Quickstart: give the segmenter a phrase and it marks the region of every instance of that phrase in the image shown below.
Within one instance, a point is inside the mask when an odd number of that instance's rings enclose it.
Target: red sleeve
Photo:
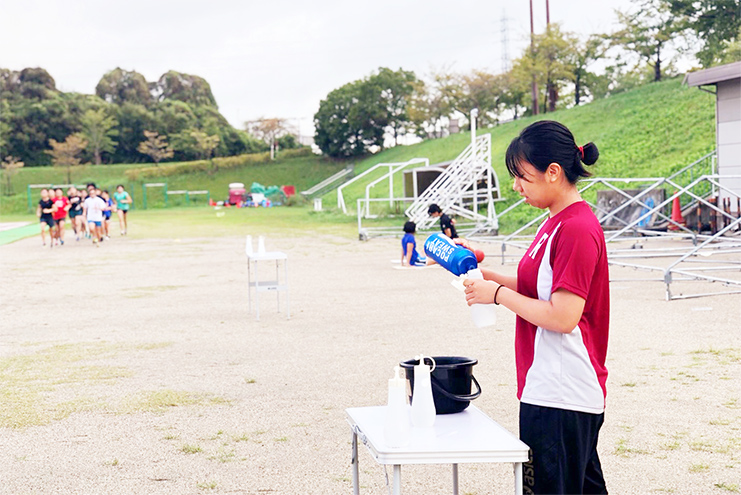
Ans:
[[[586,300],[597,264],[600,247],[590,227],[579,222],[566,222],[559,230],[554,241],[554,247],[551,251],[551,265],[553,269],[553,278],[552,293],[559,289],[564,289]]]

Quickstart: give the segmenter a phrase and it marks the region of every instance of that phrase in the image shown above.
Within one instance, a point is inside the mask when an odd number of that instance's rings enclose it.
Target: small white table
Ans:
[[[287,255],[283,252],[275,252],[253,253],[247,254],[248,262],[248,292],[249,310],[251,313],[252,303],[252,290],[253,286],[255,290],[256,314],[256,318],[259,322],[260,313],[259,308],[259,293],[262,292],[272,291],[276,292],[278,299],[278,308],[280,311],[280,291],[286,291],[286,308],[287,318],[290,319],[290,307],[288,293]],[[275,262],[275,280],[264,281],[260,281],[258,269],[258,264],[265,261],[271,261]],[[283,263],[283,279],[281,284],[280,269],[281,260]],[[252,275],[252,265],[254,265],[254,282]]]
[[[381,406],[346,409],[347,420],[352,431],[353,494],[359,495],[358,438],[364,444],[378,463],[393,466],[393,495],[401,495],[401,464],[453,464],[453,494],[458,495],[458,463],[514,463],[515,494],[521,495],[523,490],[522,463],[527,462],[529,447],[477,408],[471,404],[462,413],[438,415],[432,428],[411,428],[411,442],[406,447],[394,448],[386,446],[383,433],[386,406]]]

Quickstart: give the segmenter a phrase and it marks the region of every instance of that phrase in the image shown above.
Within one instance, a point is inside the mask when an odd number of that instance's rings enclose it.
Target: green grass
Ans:
[[[168,190],[209,190],[213,200],[227,199],[228,191],[228,184],[232,182],[243,182],[248,190],[254,181],[266,186],[294,185],[297,192],[307,189],[343,168],[347,164],[315,155],[310,155],[283,159],[279,156],[274,162],[249,164],[235,169],[219,170],[212,174],[201,172],[163,178],[156,178],[131,181],[125,175],[126,170],[133,168],[151,167],[152,163],[140,164],[124,164],[77,167],[73,169],[72,179],[76,184],[96,183],[99,187],[111,190],[118,184],[124,184],[134,200],[134,210],[143,208],[142,183],[167,182]],[[24,167],[15,174],[12,181],[14,195],[8,197],[4,188],[0,200],[0,216],[28,213],[27,184],[60,184],[67,183],[66,170],[61,168],[46,166],[44,167]],[[147,195],[147,203],[150,208],[163,206],[164,196],[161,188],[151,188]],[[171,196],[167,204],[184,205],[184,196]],[[38,199],[38,190],[33,191],[32,202],[34,209]],[[205,202],[205,197],[200,196],[195,199],[201,203]]]
[[[600,149],[600,159],[591,171],[600,177],[654,177],[667,176],[715,148],[715,96],[682,85],[679,78],[658,83],[652,83],[632,91],[577,107],[535,117],[530,117],[483,130],[492,135],[492,163],[499,179],[504,201],[496,204],[499,212],[520,198],[511,190],[512,183],[504,164],[504,153],[510,141],[527,125],[538,119],[555,119],[572,129],[578,144],[594,141]],[[229,182],[243,182],[249,187],[253,181],[267,186],[292,184],[299,191],[306,189],[353,162],[356,175],[378,163],[401,162],[416,158],[428,158],[431,164],[454,159],[471,141],[467,132],[440,139],[428,140],[415,145],[395,147],[361,159],[345,163],[311,155],[277,160],[270,163],[255,163],[236,169],[186,174],[166,178],[169,189],[209,189],[214,200],[226,197]],[[5,221],[10,221],[11,215],[25,212],[27,208],[25,185],[31,183],[66,182],[65,170],[52,167],[24,167],[13,179],[16,196],[0,196],[0,213]],[[142,182],[130,183],[124,174],[128,168],[148,167],[152,164],[82,166],[73,173],[74,182],[93,181],[105,187],[111,187],[120,182],[126,184],[135,201],[135,209],[132,215],[141,213]],[[305,222],[309,226],[335,224],[356,235],[355,216],[345,216],[334,211],[322,212],[311,218],[309,206],[304,206],[296,213],[263,215],[287,226],[301,230]],[[357,198],[365,195],[366,184],[380,176],[380,172],[345,188],[345,204],[354,211]],[[501,232],[508,232],[536,215],[537,210],[525,208],[502,218]],[[324,209],[335,210],[336,190],[322,197]],[[151,190],[147,200],[151,207],[162,204],[162,191]],[[383,183],[372,190],[371,197],[388,196],[388,187]],[[399,220],[364,221],[364,226],[398,224]],[[401,173],[394,179],[395,195],[403,195]],[[260,214],[250,215],[246,223],[260,222]],[[178,204],[184,199],[172,197],[170,204]],[[391,213],[401,213],[403,207],[397,206]],[[206,228],[210,232],[220,229],[212,225]],[[231,222],[228,211],[223,225]],[[239,216],[243,222],[248,215]]]
[[[78,394],[74,399],[62,402],[53,401],[50,397],[51,393],[62,388],[69,390],[84,384],[104,383],[131,376],[131,371],[121,367],[97,365],[90,365],[87,361],[104,359],[115,355],[125,349],[120,345],[103,343],[81,343],[77,344],[55,345],[44,347],[30,354],[21,354],[0,359],[0,427],[22,428],[28,426],[41,425],[68,417],[71,413],[103,408],[99,398],[93,398]]]
[[[659,177],[668,175],[715,149],[715,97],[699,90],[682,86],[680,78],[647,85],[638,89],[577,107],[534,117],[525,118],[481,131],[492,135],[492,165],[500,181],[500,188],[506,201],[497,204],[497,210],[501,211],[519,198],[512,190],[512,181],[506,170],[504,159],[506,148],[523,128],[536,120],[547,119],[557,120],[568,126],[575,136],[577,143],[595,142],[600,150],[600,158],[595,167],[589,169],[597,177]],[[464,133],[437,140],[429,140],[416,145],[392,148],[357,162],[356,175],[378,163],[401,162],[417,157],[428,157],[431,164],[454,159],[470,142],[470,134]],[[346,205],[354,211],[357,197],[364,197],[366,184],[380,176],[380,172],[375,176],[369,174],[367,181],[349,186],[343,191]],[[524,220],[516,214],[503,221],[502,230],[506,231]],[[385,182],[372,190],[371,197],[386,196],[388,189]],[[330,206],[336,204],[336,193],[324,195],[323,203]],[[404,190],[400,174],[394,181],[396,194],[400,196]]]

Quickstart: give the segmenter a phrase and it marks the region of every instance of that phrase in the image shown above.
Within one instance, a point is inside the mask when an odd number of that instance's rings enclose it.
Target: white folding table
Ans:
[[[401,495],[401,464],[452,464],[453,478],[453,494],[458,495],[458,463],[514,463],[515,494],[521,495],[523,490],[522,463],[527,462],[529,447],[477,408],[470,405],[462,413],[438,415],[432,428],[411,428],[411,442],[406,447],[392,448],[385,445],[384,436],[385,406],[354,408],[346,409],[347,420],[352,429],[352,449],[353,493],[359,495],[358,439],[365,445],[378,464],[393,465],[393,495]]]
[[[253,286],[255,290],[256,314],[256,318],[259,322],[260,313],[259,304],[259,293],[268,291],[272,292],[276,292],[278,299],[278,308],[280,311],[280,291],[286,291],[286,308],[287,318],[290,318],[290,306],[288,294],[288,285],[287,256],[284,252],[276,252],[252,253],[247,253],[248,263],[248,297],[249,311],[251,311],[252,305],[252,290]],[[267,261],[271,261],[275,262],[275,280],[260,280],[258,268],[258,263]],[[281,283],[280,270],[281,260],[283,265],[283,279]],[[254,267],[254,282],[253,279],[253,265]]]

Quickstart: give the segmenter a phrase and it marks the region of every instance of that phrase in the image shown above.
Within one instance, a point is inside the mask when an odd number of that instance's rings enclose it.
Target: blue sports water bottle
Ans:
[[[434,233],[427,238],[424,244],[424,250],[427,256],[455,275],[459,276],[479,267],[474,252],[464,247],[454,243],[452,239],[441,233]]]
[[[436,233],[429,236],[424,244],[424,251],[428,256],[447,270],[457,276],[464,275],[469,279],[483,279],[483,275],[478,268],[477,258],[473,251],[455,243],[448,237],[441,233]],[[494,325],[496,321],[496,313],[493,304],[472,304],[471,309],[471,314],[474,324],[480,328]]]

